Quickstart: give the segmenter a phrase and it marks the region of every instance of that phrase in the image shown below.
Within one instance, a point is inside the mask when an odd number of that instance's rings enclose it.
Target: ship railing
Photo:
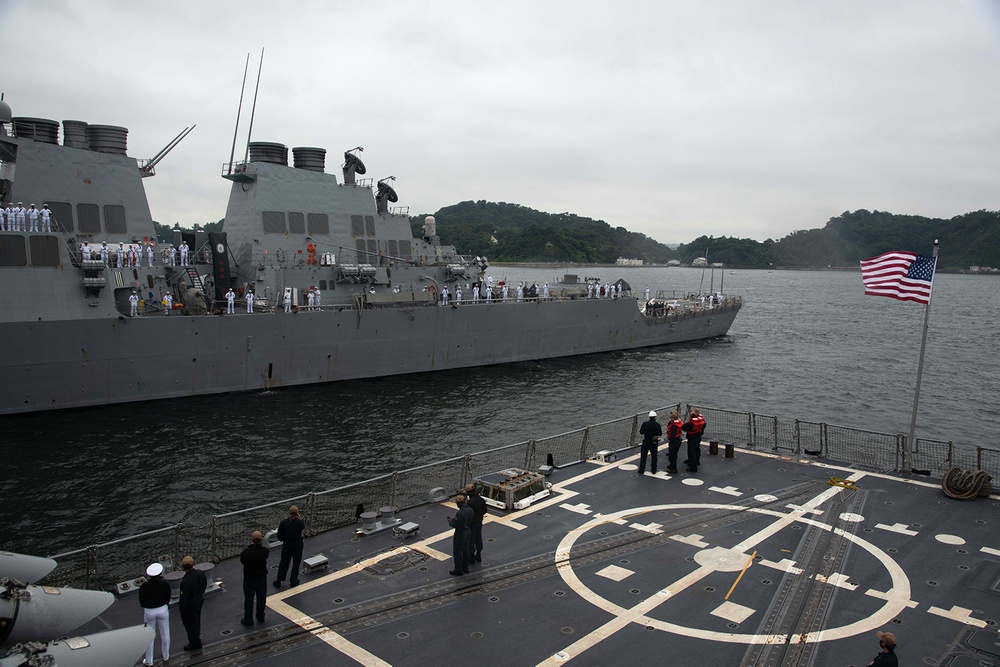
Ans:
[[[266,532],[275,529],[292,504],[299,506],[309,536],[354,524],[359,510],[379,512],[385,506],[401,511],[430,503],[447,502],[468,483],[485,474],[511,468],[534,470],[547,463],[560,467],[595,458],[601,451],[625,452],[639,445],[638,431],[647,414],[642,413],[590,425],[555,435],[488,449],[383,475],[366,481],[317,492],[310,492],[242,510],[214,515],[206,525],[179,524],[53,556],[60,564],[41,584],[108,590],[140,576],[147,563],[164,559],[176,565],[187,554],[199,561],[217,561],[238,555],[247,544],[254,529]],[[680,403],[655,408],[664,423],[672,409],[684,416],[696,406],[708,421],[703,445],[712,442],[779,455],[808,455],[861,468],[889,472],[919,473],[940,478],[951,466],[981,470],[1000,480],[1000,449],[917,438],[910,461],[906,459],[906,436],[803,420],[689,404],[683,412]]]

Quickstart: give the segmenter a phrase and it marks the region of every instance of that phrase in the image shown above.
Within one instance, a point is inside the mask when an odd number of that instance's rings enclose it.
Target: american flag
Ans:
[[[933,276],[936,264],[936,258],[923,256],[910,252],[894,251],[861,261],[862,277],[866,295],[883,296],[905,301],[913,301],[928,304],[931,297]]]

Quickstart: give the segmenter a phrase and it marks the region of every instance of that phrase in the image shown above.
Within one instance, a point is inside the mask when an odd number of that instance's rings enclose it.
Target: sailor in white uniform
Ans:
[[[508,299],[508,285],[504,284],[503,288],[502,289],[502,300],[505,301]]]
[[[472,299],[474,303],[478,303],[480,299],[480,289],[478,283],[473,286]]]
[[[647,303],[650,299],[650,288],[647,287],[645,291],[644,297],[646,297],[644,299]]]
[[[180,266],[188,266],[188,255],[189,249],[186,243],[182,241],[180,248]]]
[[[235,314],[235,293],[231,287],[225,294],[227,302],[227,314]]]
[[[16,231],[25,231],[25,221],[26,211],[23,206],[23,202],[18,202],[18,206],[15,210]]]
[[[119,244],[116,250],[116,267],[121,268],[124,264],[124,257],[125,251],[123,243],[119,241]]]
[[[622,283],[618,283],[617,288],[617,298],[619,299],[623,298],[623,285]]]
[[[524,288],[522,283],[519,283],[516,293],[516,298],[517,302],[521,302],[523,297],[524,292]]]
[[[493,286],[493,282],[492,275],[488,273],[487,280],[487,286],[490,291],[492,291]]]
[[[6,209],[2,207],[2,204],[0,204],[0,231],[7,231],[6,220]]]
[[[39,212],[42,232],[51,232],[51,210],[49,209],[47,204],[43,204],[42,208]]]
[[[248,315],[253,313],[253,307],[254,295],[252,291],[247,291],[245,298],[247,310]]]
[[[311,287],[307,294],[307,306],[310,311],[314,310],[315,300],[315,294]]]
[[[164,315],[169,315],[172,308],[173,296],[172,298],[172,293],[168,292],[164,295],[162,303],[164,307]]]
[[[176,266],[176,250],[172,244],[168,244],[167,255],[167,262],[168,266]]]
[[[283,299],[284,307],[284,312],[291,312],[292,308],[292,288],[285,288],[284,293],[284,301]]]
[[[317,310],[319,310],[321,305],[321,292],[319,288],[314,288],[314,299]]]
[[[448,305],[449,293],[447,286],[442,287],[441,295],[442,305],[446,306]]]
[[[82,260],[91,260],[91,249],[88,242],[85,241],[82,245],[80,251]]]
[[[137,267],[137,256],[136,245],[130,244],[127,250],[127,266],[132,267]]]
[[[543,288],[543,299],[549,299],[550,295],[550,291],[548,283],[544,283]]]
[[[32,202],[26,214],[28,221],[28,232],[38,232],[38,211]]]
[[[109,265],[109,256],[110,252],[106,242],[102,242],[102,245],[100,249],[100,256],[104,263],[107,268]]]
[[[456,289],[455,300],[457,304],[461,304],[463,295],[461,286],[457,286]]]
[[[146,252],[148,265],[149,268],[152,268],[154,263],[154,251],[152,245],[148,244],[146,248]]]
[[[136,317],[138,313],[138,309],[139,297],[134,289],[129,297],[130,307],[131,312],[130,313],[130,317]]]

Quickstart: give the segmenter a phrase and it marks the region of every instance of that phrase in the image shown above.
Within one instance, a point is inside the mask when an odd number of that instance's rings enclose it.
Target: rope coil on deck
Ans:
[[[957,467],[952,467],[945,474],[942,480],[942,488],[945,494],[951,498],[962,500],[971,500],[977,497],[987,497],[992,493],[991,476],[982,471],[967,470]]]

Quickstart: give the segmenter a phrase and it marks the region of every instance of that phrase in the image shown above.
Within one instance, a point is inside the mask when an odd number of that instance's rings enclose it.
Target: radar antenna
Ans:
[[[355,174],[362,175],[366,174],[366,168],[364,164],[356,153],[365,150],[360,146],[349,150],[344,153],[344,158],[345,162],[342,168],[343,170],[345,185],[356,185]]]
[[[377,186],[376,202],[377,206],[377,212],[381,214],[388,213],[388,202],[394,203],[398,201],[398,196],[394,188],[386,182],[396,180],[394,176],[390,176],[378,181]]]
[[[140,169],[141,173],[143,177],[155,175],[155,166],[197,126],[193,125],[184,129],[170,142],[153,157],[146,162]]]

